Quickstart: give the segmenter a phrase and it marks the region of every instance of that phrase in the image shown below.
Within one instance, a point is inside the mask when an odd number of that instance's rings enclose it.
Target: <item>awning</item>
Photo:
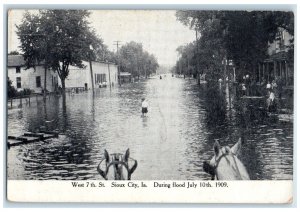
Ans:
[[[131,76],[131,73],[127,72],[120,72],[120,76],[122,77],[123,76]]]

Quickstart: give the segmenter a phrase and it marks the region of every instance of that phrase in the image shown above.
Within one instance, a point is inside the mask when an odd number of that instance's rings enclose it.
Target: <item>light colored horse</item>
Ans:
[[[102,177],[106,180],[131,180],[131,176],[137,167],[137,161],[129,157],[130,153],[128,148],[124,155],[119,153],[109,154],[106,149],[105,151],[104,149],[104,159],[98,164],[97,169],[97,170]],[[131,165],[131,162],[133,162],[133,165]]]
[[[203,164],[204,171],[212,175],[212,179],[219,180],[250,180],[248,173],[245,167],[242,163],[238,158],[239,153],[241,148],[241,139],[239,139],[239,140],[231,149],[227,146],[223,147],[221,147],[218,141],[215,142],[214,147],[213,146],[215,155],[213,157],[209,162],[205,161]]]

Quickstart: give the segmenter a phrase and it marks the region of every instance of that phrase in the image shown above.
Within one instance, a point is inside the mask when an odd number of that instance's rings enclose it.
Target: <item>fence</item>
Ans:
[[[11,109],[15,107],[21,108],[23,105],[24,104],[30,105],[31,104],[35,102],[36,103],[43,100],[44,97],[43,94],[41,94],[35,93],[35,94],[19,96],[18,97],[8,98],[7,103],[7,108]],[[54,93],[51,93],[47,94],[46,98],[50,99],[52,97],[50,96],[57,95]]]

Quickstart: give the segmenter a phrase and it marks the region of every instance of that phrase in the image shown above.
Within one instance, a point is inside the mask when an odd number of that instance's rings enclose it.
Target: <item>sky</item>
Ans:
[[[91,10],[91,14],[89,20],[91,25],[109,48],[112,51],[116,51],[115,41],[120,41],[121,46],[131,41],[142,43],[144,49],[150,53],[155,55],[160,65],[167,66],[174,66],[178,57],[176,50],[179,45],[184,45],[195,40],[195,32],[177,21],[174,10]],[[17,50],[20,44],[15,32],[16,28],[15,25],[21,22],[25,10],[10,10],[8,18],[8,51]]]

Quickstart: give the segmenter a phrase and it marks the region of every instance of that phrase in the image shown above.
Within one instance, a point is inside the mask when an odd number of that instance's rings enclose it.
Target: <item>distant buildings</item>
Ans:
[[[131,73],[127,72],[120,72],[120,80],[122,84],[124,83],[128,83],[132,82],[132,77]]]
[[[70,66],[69,69],[69,75],[67,79],[65,81],[65,85],[67,89],[78,88],[83,88],[87,90],[92,88],[92,83],[94,84],[94,88],[97,88],[109,86],[114,86],[118,84],[118,70],[117,65],[113,64],[114,63],[101,62],[97,62],[93,61],[92,64],[92,68],[93,76],[91,76],[91,73],[90,66],[89,62],[84,61],[85,68],[81,69],[76,67]]]
[[[69,76],[65,81],[65,85],[66,89],[78,88],[82,88],[87,90],[92,88],[92,83],[94,83],[94,88],[96,88],[116,85],[118,82],[118,72],[117,65],[111,63],[103,62],[92,62],[92,68],[93,76],[91,76],[91,72],[89,62],[84,61],[85,68],[80,69],[76,67],[70,66],[69,69]],[[25,62],[22,55],[8,55],[7,71],[8,77],[12,82],[12,86],[13,86],[19,91],[26,89],[30,89],[37,93],[42,93],[44,85],[44,78],[45,74],[44,69],[42,65],[38,65],[34,68],[32,68],[25,70],[24,66]],[[56,72],[47,70],[47,80],[46,90],[50,92],[54,92],[61,84],[58,74]]]

